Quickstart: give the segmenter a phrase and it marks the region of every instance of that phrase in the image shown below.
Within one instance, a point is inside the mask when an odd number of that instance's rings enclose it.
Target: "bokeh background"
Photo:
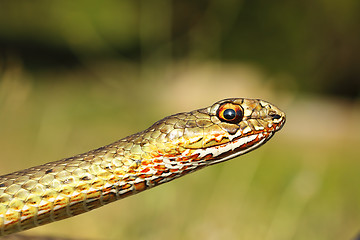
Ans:
[[[76,217],[27,231],[23,235],[62,237],[74,239],[247,239],[255,240],[322,239],[354,239],[360,231],[360,58],[360,1],[354,0],[285,1],[245,0],[218,0],[184,1],[177,0],[129,1],[0,1],[0,174],[6,173],[66,157],[98,147],[143,129],[163,117],[174,113],[203,107],[223,98],[234,97],[262,98],[275,104],[286,112],[288,120],[282,131],[259,150],[222,164],[217,165],[140,194]]]

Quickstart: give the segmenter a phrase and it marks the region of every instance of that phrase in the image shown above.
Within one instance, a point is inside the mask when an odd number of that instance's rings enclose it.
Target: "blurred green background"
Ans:
[[[223,98],[234,97],[262,98],[275,104],[287,113],[288,120],[282,131],[259,150],[228,162],[208,168],[152,190],[120,201],[83,215],[27,231],[24,235],[70,237],[76,239],[252,239],[280,240],[295,239],[353,239],[360,231],[360,98],[360,1],[353,0],[285,1],[246,0],[178,1],[97,1],[0,1],[0,174],[6,173],[66,157],[98,147],[143,129],[163,117],[178,112],[201,108]]]

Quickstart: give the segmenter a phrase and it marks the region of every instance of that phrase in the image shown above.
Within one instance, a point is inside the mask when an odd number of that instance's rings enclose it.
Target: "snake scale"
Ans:
[[[275,106],[265,101],[256,99],[234,98],[219,101],[208,107],[188,112],[171,115],[157,122],[147,129],[143,131],[124,138],[113,143],[88,152],[71,157],[0,176],[0,237],[77,215],[164,183],[204,167],[230,159],[250,151],[262,145],[273,136],[275,132],[281,129],[285,122],[285,114]]]

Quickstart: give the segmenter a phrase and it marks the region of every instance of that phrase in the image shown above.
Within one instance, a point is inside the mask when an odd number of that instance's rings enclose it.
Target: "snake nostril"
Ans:
[[[269,116],[273,119],[279,119],[282,117],[280,115],[276,114],[270,114]]]

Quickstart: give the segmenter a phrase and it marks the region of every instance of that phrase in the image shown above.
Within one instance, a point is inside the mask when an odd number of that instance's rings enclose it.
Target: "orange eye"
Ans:
[[[222,121],[228,122],[231,123],[237,123],[241,121],[243,117],[243,111],[241,107],[241,106],[230,103],[224,103],[224,104],[220,106],[217,113],[217,117]]]

